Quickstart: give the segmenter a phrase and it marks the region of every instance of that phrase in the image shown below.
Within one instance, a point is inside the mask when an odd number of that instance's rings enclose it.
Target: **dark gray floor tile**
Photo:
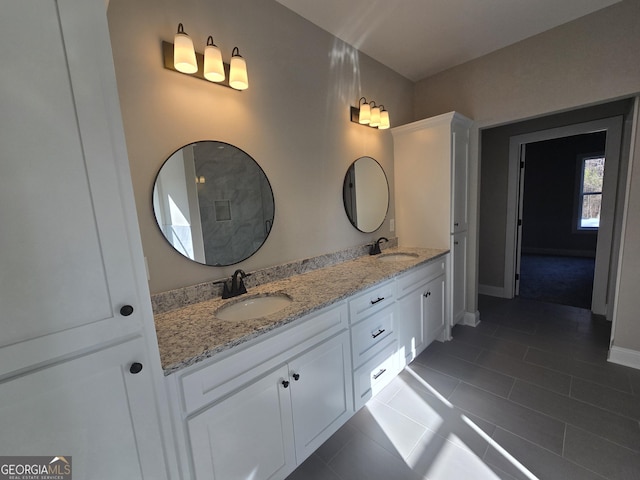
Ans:
[[[476,331],[477,327],[460,326],[455,328],[452,334],[455,341],[475,346],[476,347],[510,356],[522,360],[527,350],[527,346],[522,344],[502,339],[491,335],[487,335]]]
[[[453,339],[453,340],[443,343],[437,341],[430,344],[422,354],[423,355],[427,356],[434,353],[443,353],[466,361],[473,362],[478,356],[482,352],[482,348],[471,345],[467,343],[463,343]]]
[[[325,462],[315,454],[313,454],[306,460],[291,474],[287,478],[287,480],[341,480]]]
[[[496,428],[493,437],[495,441],[528,470],[540,479],[549,480],[604,480],[603,477],[554,453],[500,428]],[[485,457],[485,461],[518,478],[523,475],[520,468],[494,448],[489,448]]]
[[[594,406],[564,395],[558,394],[526,382],[518,380],[512,389],[509,400],[547,415],[564,422],[602,436],[621,445],[634,449],[640,449],[640,427],[637,421]]]
[[[469,449],[481,457],[486,449],[486,438],[476,430],[481,429],[489,436],[496,426],[472,415],[466,415],[446,402],[424,390],[407,388],[399,393],[388,403],[389,407],[401,412],[417,423],[425,427],[436,434],[448,439],[458,446]],[[463,414],[467,417],[465,421]]]
[[[524,362],[502,354],[488,351],[484,351],[476,361],[480,366],[497,371],[506,375],[530,382],[550,390],[568,395],[571,383],[571,376],[533,364]]]
[[[315,455],[316,455],[325,462],[329,462],[358,432],[358,429],[353,426],[351,422],[347,422],[323,444],[316,450]]]
[[[514,313],[500,314],[489,314],[481,315],[481,319],[486,322],[495,324],[501,327],[506,327],[512,330],[527,334],[533,334],[537,329],[537,325],[533,320],[533,316],[529,314],[518,312]],[[496,332],[500,330],[499,328]]]
[[[341,478],[345,480],[387,480],[392,479],[419,480],[423,478],[411,470],[404,460],[390,453],[365,435],[358,433],[329,463],[330,468]]]
[[[566,435],[564,457],[600,474],[609,480],[637,480],[640,476],[640,454],[608,441],[598,436],[575,427],[568,425]]]
[[[425,436],[408,459],[407,462],[416,473],[429,480],[443,480],[458,479],[495,480],[496,474],[482,459],[485,450],[479,455],[475,454],[469,450],[447,440],[443,437],[437,435],[429,436]]]
[[[636,396],[632,394],[628,394],[591,382],[576,378],[574,378],[571,387],[571,397],[619,414],[640,420],[640,399]]]
[[[633,395],[640,396],[640,370],[632,369],[628,369],[630,370],[628,373],[629,378],[632,388]]]
[[[610,364],[597,365],[576,360],[563,355],[540,350],[534,348],[530,348],[525,357],[525,361],[596,383],[616,389],[624,392],[631,393],[631,387],[628,376],[626,372]]]
[[[472,386],[461,383],[451,395],[450,400],[456,406],[486,421],[527,439],[556,453],[561,455],[564,432],[564,423],[558,420]]]
[[[462,360],[458,358],[436,352],[432,352],[424,356],[420,355],[415,361],[418,363],[445,374],[456,378],[475,386],[504,397],[508,395],[514,380],[512,378],[494,371],[483,368],[473,363]]]
[[[414,361],[397,377],[406,383],[405,384],[413,388],[423,389],[429,391],[434,390],[446,398],[452,393],[459,382],[458,379],[424,366]]]

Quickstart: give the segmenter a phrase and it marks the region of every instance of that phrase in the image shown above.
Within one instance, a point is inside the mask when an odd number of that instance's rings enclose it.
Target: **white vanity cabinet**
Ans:
[[[223,480],[244,478],[259,479],[283,479],[338,429],[354,412],[351,374],[352,370],[346,304],[341,304],[301,319],[292,326],[210,364],[196,365],[169,377],[171,395],[183,405],[176,419],[178,435],[184,435],[184,440],[190,447],[182,452],[186,478]]]
[[[398,328],[398,359],[402,368],[410,362],[434,340],[444,341],[448,336],[445,321],[446,317],[445,306],[447,261],[450,256],[446,255],[424,265],[416,268],[398,277],[396,281],[398,300],[396,304],[396,313]]]
[[[372,397],[392,380],[398,372],[397,351],[397,339],[395,309],[395,300],[396,294],[395,281],[391,280],[383,283],[354,296],[349,301],[351,332],[351,346],[354,369],[354,399],[356,411],[360,408]]]

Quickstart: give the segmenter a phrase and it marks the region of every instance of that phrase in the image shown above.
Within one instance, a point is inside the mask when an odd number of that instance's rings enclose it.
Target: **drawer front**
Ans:
[[[219,359],[210,359],[208,364],[181,375],[180,379],[183,395],[183,408],[185,413],[189,414],[238,388],[258,376],[284,362],[298,353],[347,328],[347,309],[345,304],[340,304],[302,318],[300,322],[290,328],[282,327],[281,332],[243,348],[235,347],[232,354],[225,356],[222,353]]]
[[[352,355],[354,366],[359,366],[366,360],[377,353],[383,344],[387,344],[390,337],[396,338],[395,325],[395,310],[394,305],[389,305],[370,316],[364,320],[352,326],[351,331]]]
[[[398,372],[397,349],[397,342],[394,341],[377,355],[362,366],[354,371],[354,388],[355,406],[357,412],[364,404],[393,380]]]
[[[402,275],[396,280],[397,290],[397,297],[400,298],[414,290],[415,288],[429,280],[445,273],[446,269],[446,260],[447,256],[443,256],[429,263]]]
[[[350,321],[352,325],[366,318],[373,313],[378,311],[393,303],[395,299],[395,290],[393,281],[389,281],[370,289],[363,293],[356,296],[349,301]]]

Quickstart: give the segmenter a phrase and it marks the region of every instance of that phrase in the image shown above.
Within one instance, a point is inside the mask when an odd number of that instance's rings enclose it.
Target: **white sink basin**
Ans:
[[[398,252],[396,253],[381,254],[378,258],[379,261],[386,262],[408,261],[413,260],[419,256],[414,253],[408,253]]]
[[[217,309],[214,314],[217,318],[222,320],[239,321],[248,320],[263,317],[277,312],[288,306],[292,301],[291,297],[285,294],[271,294],[269,295],[262,295],[245,298],[230,304],[225,305]]]

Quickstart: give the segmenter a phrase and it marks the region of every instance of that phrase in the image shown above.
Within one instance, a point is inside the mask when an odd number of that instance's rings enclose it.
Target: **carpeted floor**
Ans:
[[[591,305],[595,259],[591,258],[536,255],[521,255],[520,288],[519,297],[590,309]]]

